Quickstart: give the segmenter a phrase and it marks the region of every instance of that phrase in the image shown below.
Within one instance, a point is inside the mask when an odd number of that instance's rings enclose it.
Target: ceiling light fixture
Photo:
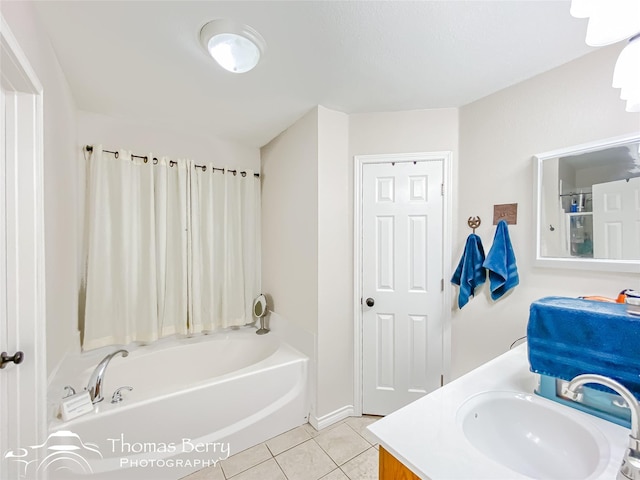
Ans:
[[[591,46],[602,46],[628,39],[628,43],[619,56],[615,66],[612,87],[621,89],[620,98],[626,101],[626,112],[640,112],[640,0],[572,0],[570,14],[577,18],[589,18],[585,43]]]
[[[253,69],[258,63],[265,52],[266,44],[262,36],[250,26],[239,24],[223,19],[218,19],[205,24],[200,31],[200,40],[203,46],[219,65],[226,70],[235,73],[244,73]]]

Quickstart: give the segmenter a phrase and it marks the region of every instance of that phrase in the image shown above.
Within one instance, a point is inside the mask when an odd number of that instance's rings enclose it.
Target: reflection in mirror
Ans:
[[[537,259],[569,259],[573,261],[584,260],[640,263],[640,238],[640,133],[537,155],[537,183]]]

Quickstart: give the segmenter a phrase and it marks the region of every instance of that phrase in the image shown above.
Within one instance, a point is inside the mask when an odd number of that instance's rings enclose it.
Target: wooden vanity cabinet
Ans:
[[[416,475],[403,464],[381,446],[379,448],[379,480],[420,480],[420,478]]]

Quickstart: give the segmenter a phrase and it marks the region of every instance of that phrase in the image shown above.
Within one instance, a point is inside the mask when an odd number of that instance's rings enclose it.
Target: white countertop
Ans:
[[[487,363],[426,396],[387,416],[368,427],[385,449],[421,478],[435,480],[510,480],[531,478],[514,471],[486,457],[469,443],[456,420],[457,409],[470,397],[476,394],[489,391],[513,391],[533,393],[537,383],[537,376],[529,371],[526,344],[523,344]],[[589,422],[601,431],[609,444],[609,459],[603,459],[607,467],[592,479],[615,480],[627,445],[629,430],[612,423],[567,407],[562,407],[581,417],[580,421]],[[557,405],[556,403],[540,397],[544,401]]]

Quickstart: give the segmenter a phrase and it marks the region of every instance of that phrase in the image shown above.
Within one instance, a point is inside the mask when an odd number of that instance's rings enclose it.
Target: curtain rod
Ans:
[[[219,170],[223,173],[228,172],[235,174],[240,173],[243,177],[246,176],[247,172],[228,169],[223,168],[211,167],[213,171]],[[146,164],[149,160],[148,156],[143,156],[131,154],[131,158],[137,158],[142,159]],[[114,155],[116,159],[119,157],[119,153],[117,151],[103,150],[104,152],[109,153]],[[89,153],[93,152],[93,145],[85,145],[84,149]],[[206,165],[200,165],[194,164],[195,168],[200,168],[203,172],[206,171],[207,167]],[[178,162],[171,160],[170,159],[169,164],[172,168]],[[154,165],[158,163],[157,157],[153,157],[152,161]],[[260,178],[260,173],[254,173],[254,177]]]

